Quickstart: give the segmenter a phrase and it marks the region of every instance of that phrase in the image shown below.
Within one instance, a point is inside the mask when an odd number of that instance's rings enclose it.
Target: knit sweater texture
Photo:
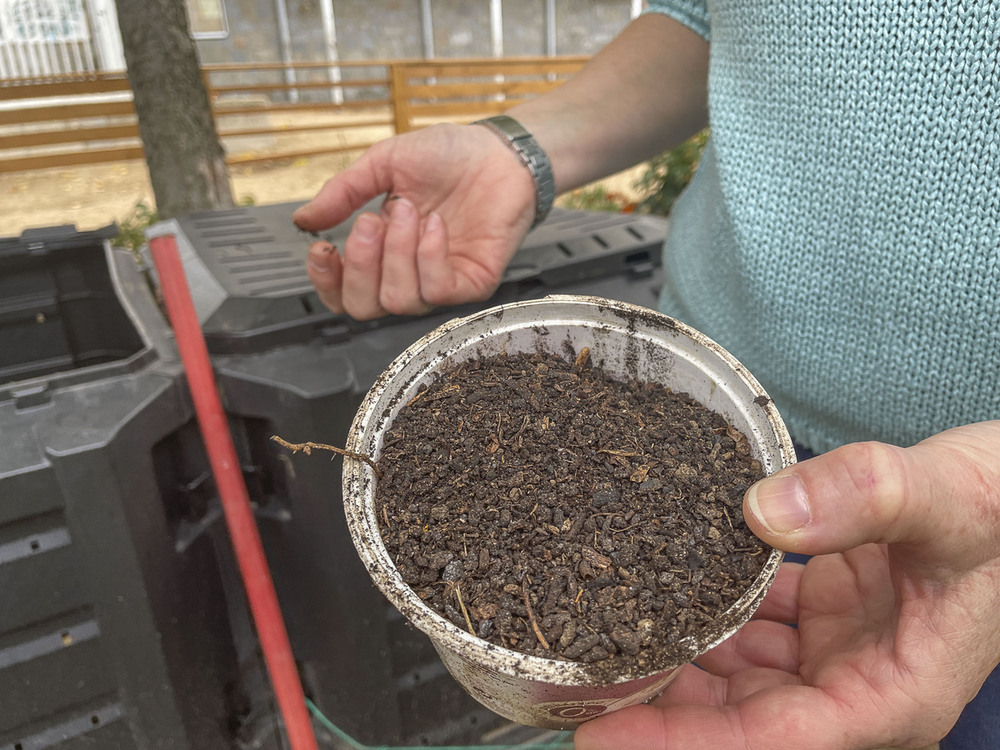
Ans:
[[[663,256],[667,280],[661,299],[662,310],[706,333],[738,357],[769,391],[796,441],[818,452],[849,442],[873,439],[906,446],[949,427],[1000,417],[1000,1],[979,0],[665,0],[651,3],[649,11],[669,14],[710,41],[709,106],[712,135],[695,178],[675,207]]]

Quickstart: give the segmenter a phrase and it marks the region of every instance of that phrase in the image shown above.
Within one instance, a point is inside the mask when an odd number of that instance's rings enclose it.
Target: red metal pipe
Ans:
[[[251,508],[249,496],[216,384],[207,348],[192,300],[174,236],[164,235],[150,240],[152,255],[159,277],[162,292],[190,388],[201,432],[207,451],[265,660],[292,750],[317,750],[317,744],[275,591]]]

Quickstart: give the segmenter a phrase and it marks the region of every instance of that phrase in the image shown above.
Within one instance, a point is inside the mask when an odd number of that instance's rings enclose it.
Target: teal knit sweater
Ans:
[[[1000,2],[993,0],[667,0],[651,3],[651,11],[669,14],[711,41],[710,110],[712,137],[695,178],[676,206],[663,256],[668,281],[662,293],[662,309],[708,334],[738,357],[769,391],[797,441],[819,452],[856,440],[877,439],[905,446],[951,426],[1000,417]]]

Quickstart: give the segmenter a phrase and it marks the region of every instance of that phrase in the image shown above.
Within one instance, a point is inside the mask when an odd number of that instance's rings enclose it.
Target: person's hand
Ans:
[[[944,736],[1000,659],[1000,422],[987,422],[946,431],[906,450],[879,444],[853,444],[788,468],[752,487],[743,503],[749,525],[762,539],[785,550],[817,555],[804,566],[786,562],[755,618],[731,638],[687,668],[654,704],[624,709],[580,726],[574,739],[578,750],[653,750],[678,748],[684,750],[846,750],[880,747],[921,747]]]
[[[533,222],[536,193],[531,175],[510,148],[486,127],[444,124],[399,136],[373,145],[355,163],[328,181],[311,201],[297,210],[292,218],[298,227],[315,232],[340,223],[369,201],[383,194],[388,196],[379,213],[365,212],[358,217],[340,255],[329,243],[315,242],[309,249],[308,273],[323,303],[336,313],[345,312],[360,320],[392,314],[422,314],[435,306],[485,300],[497,288],[505,268]]]

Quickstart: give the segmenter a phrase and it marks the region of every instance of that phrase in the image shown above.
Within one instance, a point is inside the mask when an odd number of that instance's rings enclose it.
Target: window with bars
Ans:
[[[89,32],[83,0],[0,0],[0,40],[10,41],[37,42],[81,41],[89,39]]]
[[[196,39],[215,39],[228,37],[228,24],[224,0],[185,0],[188,14],[191,35]]]

